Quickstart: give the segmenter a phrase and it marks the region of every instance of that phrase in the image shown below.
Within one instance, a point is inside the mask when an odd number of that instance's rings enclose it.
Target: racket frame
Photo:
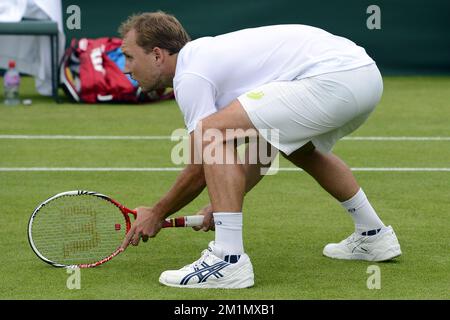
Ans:
[[[136,220],[137,212],[124,206],[115,200],[103,194],[93,191],[77,190],[76,190],[59,193],[47,199],[37,206],[30,217],[28,225],[28,241],[34,253],[43,261],[55,267],[64,268],[90,268],[98,266],[109,261],[125,250],[119,246],[115,251],[108,256],[96,262],[86,264],[68,265],[55,262],[42,255],[34,243],[32,236],[32,228],[33,222],[40,210],[50,202],[61,197],[86,195],[95,196],[111,203],[117,207],[122,213],[124,217],[126,226],[126,234],[128,233],[131,227],[131,221],[129,215],[131,213]],[[162,227],[164,228],[177,227],[190,227],[202,225],[203,220],[203,216],[199,215],[195,216],[183,216],[164,220]]]
[[[126,233],[130,230],[131,226],[131,222],[128,214],[133,214],[134,218],[136,218],[136,212],[133,210],[127,208],[116,201],[105,195],[97,192],[92,191],[78,190],[73,190],[59,193],[47,199],[37,206],[33,212],[29,220],[28,227],[28,240],[31,247],[35,254],[43,261],[55,267],[70,268],[88,268],[95,267],[104,263],[110,260],[123,251],[120,247],[108,256],[96,262],[85,264],[71,265],[67,265],[55,262],[45,257],[38,249],[34,243],[32,236],[32,230],[33,222],[40,210],[44,207],[50,202],[58,198],[72,196],[77,196],[84,195],[95,196],[111,203],[115,205],[122,213],[125,219],[126,227]]]

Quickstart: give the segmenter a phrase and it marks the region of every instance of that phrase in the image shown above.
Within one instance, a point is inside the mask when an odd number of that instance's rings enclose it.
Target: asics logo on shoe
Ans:
[[[180,284],[183,285],[187,285],[192,278],[197,277],[198,277],[198,283],[200,283],[204,282],[211,276],[216,276],[214,277],[219,278],[223,277],[223,276],[219,271],[231,264],[224,261],[222,261],[212,265],[208,265],[206,262],[202,262],[201,267],[194,267],[195,271],[188,274],[181,280]]]
[[[365,251],[363,252],[368,252],[368,249],[360,246],[365,242],[366,239],[364,238],[362,238],[357,240],[353,243],[350,243],[348,244],[353,246],[352,250],[352,254],[353,253],[358,249]]]

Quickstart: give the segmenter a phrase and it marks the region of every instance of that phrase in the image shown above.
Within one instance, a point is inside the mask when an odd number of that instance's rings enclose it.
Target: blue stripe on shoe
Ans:
[[[213,275],[217,277],[215,278],[223,277],[223,276],[219,271],[221,270],[230,264],[224,261],[222,261],[210,266],[211,265],[205,264],[207,263],[202,263],[203,268],[199,268],[193,272],[188,274],[181,280],[180,285],[187,285],[189,281],[190,280],[194,277],[198,277],[199,281],[197,282],[200,283],[205,282],[209,277]]]
[[[370,236],[375,235],[381,231],[381,228],[377,229],[371,230],[364,232],[362,232],[361,235],[366,236]]]
[[[233,264],[234,263],[238,262],[240,257],[240,255],[227,255],[224,257],[224,261],[228,262]]]
[[[223,275],[219,272],[215,272],[217,273],[213,274],[217,279],[221,277],[223,277]],[[209,266],[206,262],[202,262],[202,266],[206,267],[205,268],[209,267]],[[195,269],[198,270],[198,269],[199,268]]]

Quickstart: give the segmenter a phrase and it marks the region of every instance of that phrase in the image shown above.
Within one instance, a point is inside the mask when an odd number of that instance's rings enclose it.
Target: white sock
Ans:
[[[348,200],[341,203],[344,208],[349,212],[353,219],[355,224],[355,231],[361,234],[368,231],[375,230],[379,229],[385,226],[378,216],[373,208],[369,202],[363,190],[360,188],[358,192],[354,196]]]
[[[243,242],[242,230],[243,222],[242,212],[237,213],[221,212],[213,213],[215,224],[215,244],[222,250],[223,256],[219,258],[223,258],[226,262],[231,256],[238,256],[237,259],[239,259],[239,256],[244,253]]]

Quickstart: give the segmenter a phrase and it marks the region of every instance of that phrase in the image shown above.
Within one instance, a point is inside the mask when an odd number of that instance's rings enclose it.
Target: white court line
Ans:
[[[341,139],[343,140],[364,141],[450,141],[450,137],[435,136],[423,137],[416,137],[400,136],[394,137],[396,136],[384,136],[386,137],[378,136],[380,137],[374,136],[365,136],[367,137],[361,136],[356,136],[354,137],[345,137]]]
[[[0,135],[0,139],[5,140],[5,139],[18,140],[171,140],[172,136],[107,136],[103,135],[99,136],[87,136],[65,135]],[[450,137],[436,136],[419,136],[415,137],[409,136],[357,136],[353,137],[345,137],[341,140],[358,141],[450,141]]]
[[[102,168],[92,168],[70,167],[11,167],[9,168],[6,167],[0,168],[0,172],[177,172],[182,170],[184,168],[180,167],[140,168],[122,168],[118,167]],[[351,168],[352,171],[381,172],[450,172],[450,168],[441,167],[443,168],[423,168],[383,167],[364,168],[364,167]],[[302,171],[301,169],[290,167],[278,168],[278,171],[286,172],[293,171]]]
[[[82,136],[60,135],[0,135],[0,139],[23,140],[169,140],[172,138],[169,136]]]
[[[180,171],[184,168],[179,167],[153,168],[122,168],[118,167],[110,168],[91,168],[69,167],[18,167],[14,168],[13,167],[9,168],[0,168],[0,172],[157,172],[176,171]]]
[[[354,168],[351,168],[352,171],[357,171],[378,172],[390,172],[388,171],[395,172],[450,172],[450,168],[416,168],[411,168],[395,167],[391,168],[387,167],[378,167],[380,168],[374,167],[370,168],[370,167],[366,168],[362,167],[358,167]],[[296,168],[279,168],[279,171],[303,171],[303,170]]]

